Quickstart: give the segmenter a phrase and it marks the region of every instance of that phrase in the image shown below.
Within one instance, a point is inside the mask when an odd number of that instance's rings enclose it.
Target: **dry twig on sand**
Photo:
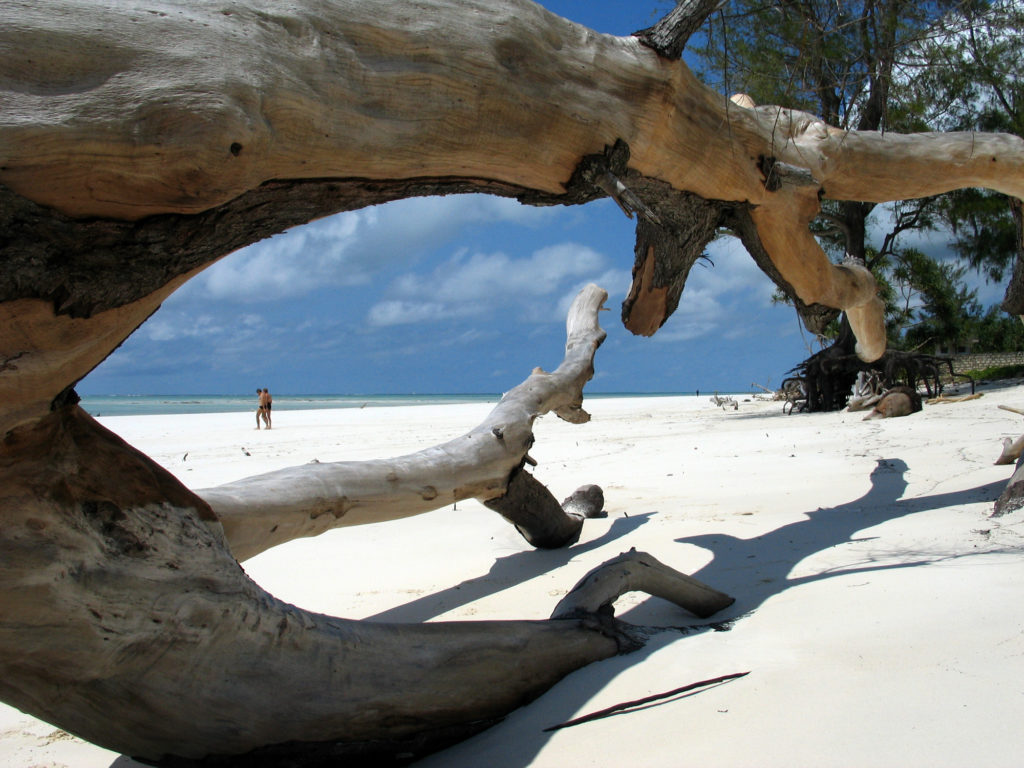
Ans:
[[[738,673],[734,673],[694,683],[666,692],[645,697],[637,700],[621,703],[544,729],[545,733],[606,717],[616,713],[668,698],[697,689],[719,684],[748,675],[750,671]]]

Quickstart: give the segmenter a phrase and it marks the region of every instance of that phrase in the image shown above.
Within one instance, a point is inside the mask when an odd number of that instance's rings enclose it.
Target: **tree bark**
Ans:
[[[675,7],[670,10],[668,14],[652,27],[634,33],[635,37],[667,59],[678,59],[682,54],[690,37],[697,31],[710,16],[724,4],[724,0],[677,0]]]
[[[620,562],[595,580],[615,589],[577,592],[571,620],[416,626],[362,624],[308,613],[273,599],[246,578],[228,545],[242,555],[364,514],[342,467],[290,475],[287,499],[269,500],[263,478],[197,495],[76,409],[72,388],[190,276],[240,246],[321,215],[413,195],[477,191],[512,196],[532,204],[578,204],[609,193],[644,220],[639,277],[629,313],[643,329],[656,329],[674,308],[688,268],[714,226],[690,215],[706,203],[745,218],[777,274],[803,302],[847,310],[865,358],[882,354],[885,334],[873,280],[865,270],[831,265],[806,229],[822,198],[882,202],[977,185],[1024,196],[1024,140],[1005,135],[842,132],[804,113],[732,103],[702,86],[681,61],[669,61],[636,39],[595,34],[524,0],[355,0],[194,4],[34,0],[8,3],[0,42],[0,462],[0,698],[99,744],[152,760],[223,755],[269,765],[299,753],[304,765],[422,753],[485,726],[583,664],[634,647],[639,639],[604,608],[637,568]],[[563,400],[543,393],[558,372],[533,376],[473,442],[458,478],[439,477],[451,465],[417,454],[410,467],[382,467],[377,499],[401,491],[366,519],[413,513],[462,494],[499,497],[525,457],[531,419],[543,409],[582,419],[578,393],[566,387]],[[654,589],[690,605],[693,585],[655,567]],[[660,260],[683,256],[663,273]],[[566,359],[594,351],[572,347]],[[315,475],[322,489],[302,488]]]
[[[596,35],[523,0],[488,3],[425,0],[400,12],[370,2],[235,6],[226,14],[210,6],[178,7],[167,13],[46,0],[17,7],[17,22],[0,31],[8,56],[3,62],[6,114],[19,116],[0,123],[0,182],[21,196],[73,216],[135,221],[157,214],[199,214],[222,207],[271,181],[302,182],[326,179],[386,186],[424,180],[456,182],[464,189],[531,191],[549,200],[560,196],[581,159],[621,139],[631,148],[631,170],[698,197],[754,205],[755,223],[770,259],[801,300],[854,311],[863,354],[875,354],[885,340],[870,281],[834,268],[807,234],[793,253],[788,236],[817,211],[818,196],[876,202],[932,194],[962,186],[988,186],[1018,197],[1024,192],[1024,153],[1019,137],[965,133],[904,136],[832,129],[809,115],[771,107],[743,108],[705,89],[681,62],[668,62],[635,39]],[[818,184],[797,195],[765,185],[764,158],[805,170]]]
[[[590,418],[581,408],[582,386],[591,377],[593,353],[604,336],[595,318],[607,294],[590,285],[570,311],[566,360],[553,374],[537,371],[505,397],[482,427],[451,444],[383,465],[321,465],[254,478],[198,495],[80,410],[69,397],[44,418],[8,431],[0,450],[0,696],[4,701],[102,746],[168,765],[278,765],[295,758],[305,766],[334,765],[341,759],[377,764],[431,752],[485,728],[584,664],[641,646],[643,634],[611,618],[608,607],[626,589],[648,589],[704,616],[714,594],[721,609],[733,600],[658,563],[659,580],[624,582],[622,559],[595,570],[585,603],[549,621],[397,625],[357,622],[313,614],[276,600],[248,579],[236,560],[300,535],[312,535],[333,525],[387,519],[448,504],[451,496],[495,495],[520,473],[534,417],[550,410],[577,424]],[[574,538],[582,515],[600,512],[601,494],[590,487],[551,511],[513,493],[502,508],[538,546],[566,544],[541,538],[569,523]]]
[[[1014,512],[1024,507],[1024,456],[1018,456],[1013,474],[1008,481],[1006,486],[994,504],[993,517],[999,517]]]
[[[1010,314],[1016,314],[1024,320],[1024,210],[1020,199],[1011,198],[1010,202],[1012,215],[1015,223],[1017,252],[1010,278],[1001,307],[1005,311]]]

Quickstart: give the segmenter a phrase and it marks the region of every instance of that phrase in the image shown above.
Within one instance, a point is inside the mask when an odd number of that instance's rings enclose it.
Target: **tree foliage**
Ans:
[[[968,0],[950,16],[946,34],[933,36],[919,49],[918,74],[914,81],[922,102],[928,105],[927,122],[942,130],[1000,131],[1024,136],[1024,83],[1020,74],[1024,61],[1024,5],[1018,0],[996,0],[992,2]],[[1020,252],[1019,218],[1005,196],[981,189],[965,189],[946,195],[943,200],[942,214],[954,234],[953,247],[958,255],[992,282],[1001,282]]]
[[[866,130],[973,130],[1021,133],[1024,93],[1018,73],[1024,61],[1024,5],[1018,0],[939,0],[921,3],[904,0],[861,0],[837,3],[832,0],[730,0],[707,26],[705,44],[697,49],[702,77],[725,92],[745,92],[757,103],[785,103],[816,113],[839,128]],[[1020,323],[983,309],[965,282],[968,266],[995,282],[1003,281],[1021,247],[1021,232],[1004,195],[969,188],[937,198],[901,202],[877,211],[869,203],[824,201],[813,232],[836,261],[850,257],[861,259],[875,275],[888,308],[889,341],[896,348],[1018,345]],[[960,263],[938,263],[903,243],[905,231],[941,227],[951,232],[951,254],[961,258]],[[832,339],[840,336],[838,323],[831,324]]]

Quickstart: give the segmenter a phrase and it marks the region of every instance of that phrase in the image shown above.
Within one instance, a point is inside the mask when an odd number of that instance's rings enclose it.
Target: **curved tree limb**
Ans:
[[[306,765],[359,755],[417,754],[479,729],[579,666],[634,646],[638,637],[605,614],[610,592],[585,588],[571,600],[598,608],[583,619],[416,626],[372,625],[311,614],[279,602],[248,580],[227,547],[229,537],[254,551],[274,543],[265,518],[241,519],[227,538],[208,504],[73,406],[70,388],[130,334],[181,281],[243,244],[328,213],[418,194],[488,191],[539,204],[576,204],[606,193],[575,174],[586,161],[621,141],[631,150],[627,166],[612,172],[661,223],[667,219],[636,181],[748,210],[766,254],[799,297],[850,311],[865,355],[875,355],[880,327],[871,281],[859,270],[832,266],[805,229],[821,197],[878,202],[977,185],[1024,197],[1024,140],[1005,135],[843,133],[805,114],[730,102],[700,85],[682,62],[668,61],[635,39],[598,35],[523,0],[426,0],[398,5],[381,0],[209,3],[36,0],[12,5],[0,31],[0,144],[0,234],[0,436],[0,698],[102,745],[150,759],[244,754],[270,762],[300,752]],[[495,463],[477,477],[476,495],[498,494],[520,460],[548,373],[529,379],[500,440],[493,431],[471,438]],[[318,525],[313,512],[341,509],[354,521],[353,498],[329,476],[325,493],[298,490],[286,504],[298,536]],[[405,510],[460,490],[466,478],[425,478],[393,466]],[[659,571],[652,588],[688,603],[690,590]],[[632,566],[615,565],[594,583],[632,586]],[[775,182],[771,169],[787,165],[818,186]],[[584,417],[572,395],[545,404],[564,417]],[[637,299],[672,311],[668,293]]]
[[[169,474],[73,405],[63,406],[35,424],[13,430],[0,446],[0,506],[5,512],[0,534],[0,695],[6,702],[102,746],[154,761],[244,755],[251,765],[299,758],[304,766],[334,765],[344,757],[378,761],[437,749],[489,725],[580,666],[639,646],[643,636],[607,616],[577,614],[573,619],[401,625],[348,621],[308,612],[275,599],[250,581],[228,550],[207,506]]]
[[[294,538],[317,535],[333,528],[396,519],[425,512],[468,498],[496,500],[505,495],[511,478],[518,474],[534,441],[532,426],[538,416],[551,412],[572,423],[585,423],[590,417],[582,408],[583,388],[593,375],[593,358],[605,336],[597,317],[608,295],[604,290],[592,284],[581,290],[568,312],[565,358],[551,374],[537,368],[524,382],[506,393],[484,422],[463,436],[417,453],[387,460],[314,464],[280,470],[197,492],[218,516],[233,553],[241,561]],[[517,517],[517,509],[530,505],[534,497],[506,501],[501,513],[515,521],[527,539],[539,546],[563,546],[578,537],[580,520],[565,514],[560,506],[537,507]]]
[[[962,186],[986,186],[1019,197],[1024,193],[1024,141],[1010,135],[842,132],[807,114],[771,107],[746,108],[712,93],[697,81],[681,61],[667,61],[635,39],[597,35],[525,1],[425,0],[404,15],[370,1],[235,5],[225,14],[211,5],[169,6],[167,12],[74,0],[42,0],[17,7],[17,22],[0,30],[0,79],[7,120],[0,120],[0,182],[22,197],[76,218],[148,222],[155,214],[203,216],[259,191],[264,211],[310,184],[356,193],[341,206],[312,205],[289,222],[433,189],[500,192],[547,204],[592,199],[565,189],[582,159],[621,139],[631,148],[631,172],[708,200],[726,201],[766,210],[757,226],[767,253],[797,295],[807,303],[832,301],[852,309],[872,303],[808,241],[787,258],[789,238],[761,230],[802,228],[819,194],[837,199],[879,201],[931,194]],[[784,166],[805,169],[821,188],[783,187],[777,191],[763,169]],[[873,310],[857,324],[866,351],[879,346]],[[125,281],[109,258],[88,271],[113,286]],[[45,297],[42,286],[18,284],[14,295]],[[205,256],[207,263],[241,244],[236,240]],[[790,208],[794,189],[807,203]],[[63,372],[61,388],[75,380]]]
[[[605,612],[617,598],[630,591],[639,591],[668,600],[703,618],[714,614],[733,603],[735,599],[695,579],[678,573],[648,554],[631,550],[607,562],[600,568],[587,575],[561,600],[552,613],[552,618],[568,618]]]

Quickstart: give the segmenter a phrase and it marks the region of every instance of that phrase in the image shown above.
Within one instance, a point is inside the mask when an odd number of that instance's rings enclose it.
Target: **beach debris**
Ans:
[[[873,409],[864,419],[865,420],[906,416],[921,410],[922,406],[921,397],[917,391],[908,387],[893,387],[886,392],[877,403]]]
[[[551,619],[565,619],[591,615],[607,615],[611,606],[618,597],[630,591],[638,591],[667,600],[684,608],[699,617],[705,618],[733,604],[734,598],[665,565],[649,554],[632,548],[589,573],[575,585],[557,605],[551,615]]]
[[[543,732],[549,732],[589,722],[640,707],[657,701],[675,697],[687,692],[720,684],[744,677],[751,672],[745,672],[733,673],[693,683],[662,693],[652,695],[639,699],[620,703],[604,709],[555,725],[544,728]],[[721,713],[729,710],[717,710]]]
[[[580,487],[561,503],[561,507],[567,514],[581,517],[585,519],[603,518],[607,517],[607,513],[604,509],[604,493],[599,485],[589,484]]]
[[[1024,458],[1019,457],[1016,461],[1016,467],[1005,488],[994,504],[993,516],[998,517],[1008,514],[1024,507]]]
[[[860,371],[853,386],[853,390],[847,406],[847,410],[853,412],[864,410],[874,406],[883,397],[884,387],[879,373],[874,371]]]
[[[787,413],[791,415],[794,412],[802,412],[807,409],[808,397],[805,381],[799,377],[793,377],[783,380],[780,390],[781,399],[785,400],[783,407],[783,414]]]
[[[898,138],[864,130],[838,134],[808,112],[765,110],[742,117],[742,130],[723,130],[737,113],[675,60],[688,32],[664,49],[653,35],[632,46],[604,34],[567,34],[564,22],[521,3],[416,2],[414,13],[388,13],[397,4],[375,0],[297,1],[272,19],[259,9],[193,2],[172,13],[146,13],[146,3],[93,1],[84,14],[66,3],[36,0],[5,7],[4,104],[0,138],[6,158],[0,194],[3,261],[4,356],[25,355],[5,376],[0,408],[2,513],[0,601],[6,622],[0,635],[0,696],[9,703],[115,751],[168,764],[386,763],[441,747],[486,727],[583,665],[638,647],[647,635],[607,612],[613,595],[599,585],[641,585],[702,603],[711,589],[643,559],[601,565],[575,594],[574,619],[415,625],[352,621],[316,614],[276,599],[249,578],[237,561],[286,541],[358,521],[388,520],[434,510],[458,499],[500,497],[533,441],[533,420],[547,411],[582,424],[582,387],[591,377],[605,292],[589,285],[570,311],[565,359],[556,371],[533,375],[470,436],[401,459],[294,467],[198,494],[76,408],[75,384],[128,337],[186,280],[227,254],[298,224],[400,198],[458,192],[500,192],[532,205],[581,204],[610,190],[624,206],[638,206],[634,278],[620,317],[630,332],[653,336],[677,308],[688,271],[723,226],[740,229],[791,297],[816,296],[847,315],[863,359],[878,359],[885,347],[884,307],[871,273],[860,264],[833,265],[806,226],[826,188],[831,199],[884,201],[979,185],[1022,198],[1019,137],[969,132]],[[590,153],[620,134],[631,137],[602,168],[614,176],[579,178]],[[790,166],[812,156],[814,184],[804,187]],[[700,2],[676,23],[705,20],[716,3]],[[533,530],[531,510],[509,505],[516,528]],[[294,34],[249,35],[260,18]],[[315,21],[317,45],[298,45],[288,37],[307,37]],[[225,76],[225,60],[258,77]],[[29,66],[60,49],[60,66]],[[587,82],[552,94],[544,82]],[[495,422],[506,426],[502,442],[487,434]],[[501,131],[486,115],[514,116]],[[544,515],[575,517],[546,502]],[[414,130],[394,129],[414,112]],[[422,88],[425,59],[433,88]]]
[[[925,402],[930,405],[937,404],[946,404],[959,403],[977,399],[983,397],[984,393],[972,393],[974,394],[955,396],[939,395],[939,396],[928,399]]]
[[[188,456],[188,452],[187,452],[183,455],[182,459],[182,463],[186,461]]]
[[[1024,449],[1024,435],[1014,440],[1008,437],[1003,438],[1002,445],[1002,450],[999,456],[994,463],[996,465],[1003,465],[1014,464],[1019,460]]]
[[[725,396],[726,397],[719,396],[717,390],[714,395],[708,400],[725,411],[728,407],[734,410],[738,410],[738,403],[733,397]]]
[[[756,401],[770,401],[784,399],[781,391],[773,390],[766,386],[752,381],[750,387],[761,389],[763,392],[753,393],[753,399]]]
[[[1024,452],[1024,435],[1014,440],[1008,437],[1004,438],[1002,442],[1002,450],[1000,455],[993,464],[998,465],[1006,465],[1016,463]],[[1024,410],[1001,404],[996,407],[1003,410],[1024,416]]]
[[[241,450],[245,456],[251,456],[251,452],[247,451],[245,447],[241,447]]]

